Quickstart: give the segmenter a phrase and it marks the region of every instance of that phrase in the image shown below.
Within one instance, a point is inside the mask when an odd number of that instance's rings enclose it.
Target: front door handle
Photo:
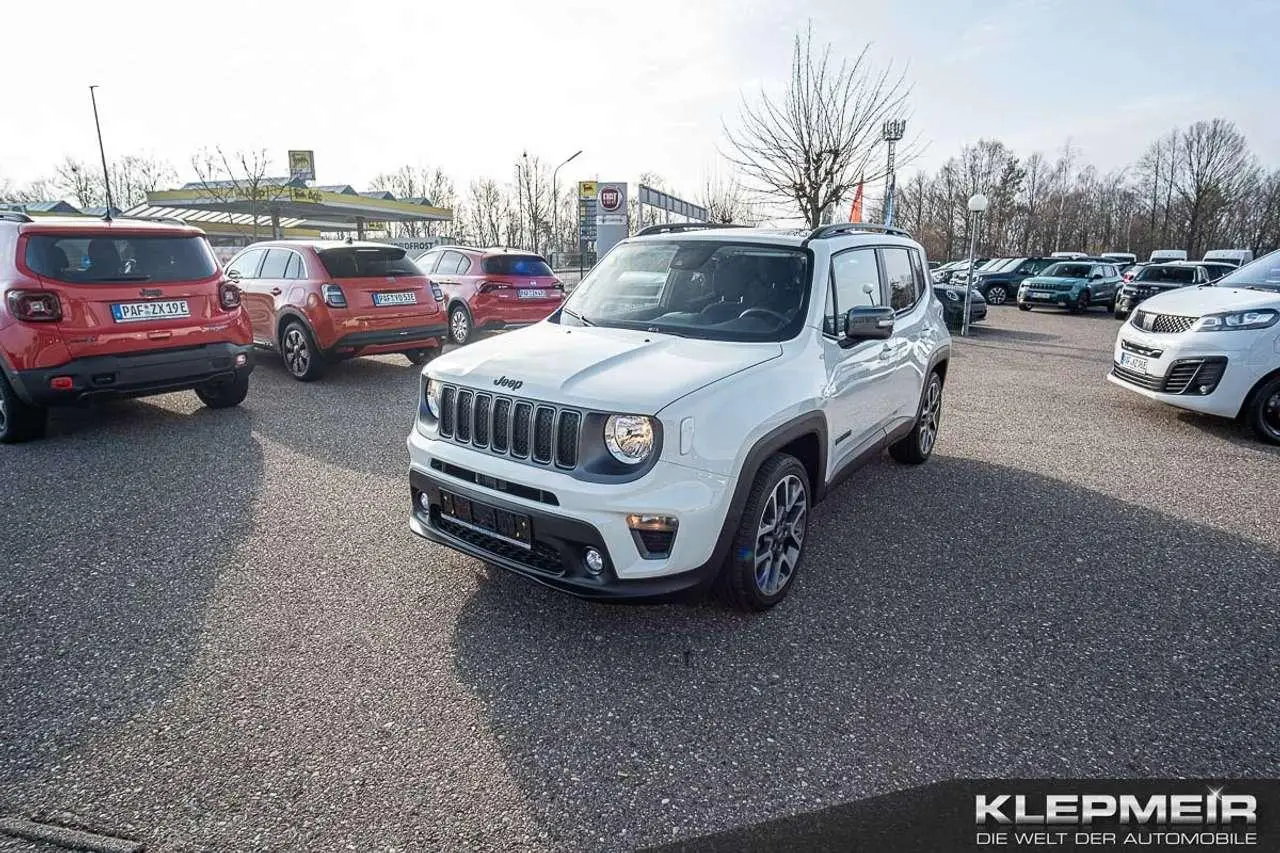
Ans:
[[[281,288],[277,287],[273,287],[269,292],[273,295],[280,295],[282,292]]]

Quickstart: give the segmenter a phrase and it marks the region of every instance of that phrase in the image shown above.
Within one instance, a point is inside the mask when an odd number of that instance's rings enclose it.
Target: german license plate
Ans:
[[[379,307],[388,306],[413,305],[417,303],[417,295],[415,291],[403,291],[399,292],[382,292],[373,294],[374,305]]]
[[[115,322],[131,322],[189,317],[190,313],[188,300],[165,300],[134,303],[120,303],[111,305],[111,311]]]
[[[1052,298],[1052,294],[1048,292],[1037,291],[1033,291],[1029,294],[1032,298],[1039,299],[1048,299]]]
[[[492,534],[506,540],[528,548],[531,541],[531,523],[528,516],[512,512],[445,491],[441,490],[441,514],[445,517]]]
[[[1123,367],[1145,374],[1147,373],[1148,361],[1146,358],[1133,355],[1127,352],[1121,354],[1120,362]]]
[[[517,292],[520,299],[544,299],[547,295],[547,291],[543,289],[521,289]]]

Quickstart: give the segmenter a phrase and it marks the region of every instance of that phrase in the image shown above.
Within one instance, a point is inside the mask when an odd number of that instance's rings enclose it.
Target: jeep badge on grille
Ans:
[[[493,384],[498,387],[505,387],[510,389],[513,391],[517,390],[523,386],[523,381],[510,379],[504,375],[500,378],[494,380]]]

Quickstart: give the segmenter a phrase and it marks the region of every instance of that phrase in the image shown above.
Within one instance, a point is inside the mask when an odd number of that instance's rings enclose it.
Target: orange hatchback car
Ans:
[[[254,244],[238,253],[226,267],[227,276],[241,288],[243,303],[252,323],[255,344],[278,350],[289,373],[300,381],[319,379],[333,362],[359,356],[392,353],[404,354],[412,364],[423,364],[439,353],[447,327],[443,292],[426,278],[401,247],[367,242],[328,241],[277,241]]]

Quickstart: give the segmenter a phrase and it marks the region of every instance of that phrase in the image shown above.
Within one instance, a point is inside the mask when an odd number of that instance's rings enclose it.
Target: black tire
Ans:
[[[1263,382],[1252,391],[1242,413],[1245,421],[1259,438],[1268,443],[1280,445],[1280,374]]]
[[[4,375],[0,372],[0,443],[18,443],[41,438],[45,435],[48,415],[47,409],[29,404],[19,398]]]
[[[930,374],[922,392],[915,425],[909,434],[888,447],[891,457],[900,463],[917,465],[927,461],[936,445],[936,439],[942,413],[943,393],[943,384],[941,376],[936,371]]]
[[[1031,311],[1033,306],[1024,303],[1019,303],[1018,308],[1022,311]]]
[[[440,349],[436,347],[410,350],[401,354],[413,365],[424,365],[432,360],[440,354]]]
[[[327,370],[327,363],[306,326],[297,320],[291,320],[285,326],[280,335],[280,352],[286,369],[293,378],[305,382],[314,381],[321,378]]]
[[[717,594],[727,605],[748,612],[760,612],[773,607],[787,595],[802,562],[812,493],[807,472],[799,460],[787,453],[770,457],[757,472],[750,491],[729,553],[717,579]],[[780,538],[762,528],[771,512],[776,526],[780,523],[787,528]],[[762,541],[768,551],[762,559],[767,562],[757,574],[757,553]],[[778,506],[792,500],[784,518],[778,518]]]
[[[195,388],[196,395],[206,407],[213,409],[227,408],[239,405],[247,396],[249,385],[249,373],[245,371],[238,374],[232,378],[209,383]]]
[[[449,315],[449,338],[452,343],[459,345],[467,344],[472,338],[474,331],[472,317],[466,305],[461,303],[457,303],[450,308]]]
[[[992,284],[988,289],[986,296],[986,300],[989,304],[996,305],[1004,305],[1008,300],[1009,294],[1006,286],[1002,284]]]
[[[1116,307],[1117,301],[1117,297],[1113,295],[1109,301],[1106,306],[1108,311],[1114,313]]]
[[[1129,316],[1129,312],[1116,309],[1113,309],[1113,313],[1115,318],[1122,321],[1126,320]]]
[[[1088,290],[1084,290],[1080,294],[1074,304],[1069,307],[1070,313],[1082,313],[1087,311],[1090,307],[1091,295]]]

